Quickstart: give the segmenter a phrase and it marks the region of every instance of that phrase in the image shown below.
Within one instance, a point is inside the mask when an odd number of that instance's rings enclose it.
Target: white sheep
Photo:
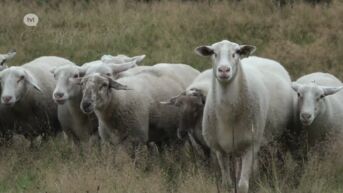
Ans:
[[[136,62],[141,62],[145,55],[130,58],[123,55],[118,55],[118,57],[111,56],[111,61],[102,62],[95,61],[97,62],[86,63],[87,68],[74,65],[62,66],[52,70],[52,72],[57,82],[56,87],[53,93],[53,98],[56,103],[58,103],[58,118],[67,137],[70,141],[77,145],[81,142],[85,143],[90,142],[91,144],[97,141],[98,135],[97,126],[98,128],[98,122],[94,114],[85,114],[81,111],[80,106],[82,94],[80,83],[82,77],[86,74],[99,73],[114,78],[122,72],[136,66]],[[110,72],[104,72],[104,70],[110,69]],[[87,71],[88,67],[92,69],[91,71]]]
[[[0,104],[0,132],[1,138],[7,138],[11,136],[11,132],[7,130],[9,129],[7,128],[11,128],[11,124],[9,124],[11,116],[7,113],[6,115],[6,110],[4,105]],[[0,72],[9,66],[6,65],[7,61],[11,60],[16,54],[16,52],[15,50],[11,50],[7,52],[9,53],[4,54],[0,54]]]
[[[51,98],[52,91],[55,86],[55,81],[49,70],[58,66],[67,65],[72,65],[73,63],[63,58],[51,56],[45,56],[34,60],[21,66],[12,66],[7,68],[0,72],[1,92],[1,104],[3,108],[1,113],[7,117],[6,123],[7,129],[26,136],[31,140],[35,137],[42,134],[45,135],[54,134],[61,129],[60,128],[57,118],[57,113],[56,106]]]
[[[85,75],[91,74],[94,73],[99,73],[103,75],[110,76],[117,78],[121,72],[126,71],[127,69],[135,67],[144,60],[145,56],[146,55],[141,55],[137,56],[129,57],[125,55],[112,56],[110,55],[105,55],[101,57],[101,60],[94,61],[83,64],[82,67],[83,70]]]
[[[342,134],[343,128],[342,124],[343,110],[343,92],[339,92],[343,87],[342,82],[333,75],[326,73],[317,72],[300,77],[297,81],[292,83],[292,88],[297,94],[298,98],[296,104],[297,108],[296,115],[297,122],[301,124],[303,129],[299,128],[298,127],[300,134],[306,134],[307,140],[303,139],[304,135],[297,135],[302,137],[301,142],[307,141],[307,145],[311,147],[321,142],[330,135],[335,134]]]
[[[128,63],[126,62],[136,61],[137,64],[142,62],[146,56],[147,55],[141,55],[130,57],[126,55],[120,54],[115,56],[111,55],[103,55],[100,60],[105,63],[117,63],[115,64],[122,63]]]
[[[165,102],[161,102],[162,104],[173,105],[180,107],[180,118],[177,133],[178,138],[183,139],[186,137],[188,137],[193,148],[197,151],[199,155],[204,156],[207,158],[210,154],[210,150],[203,138],[202,133],[202,123],[203,111],[206,99],[207,94],[211,84],[212,76],[212,69],[208,69],[198,75],[194,80],[187,88],[187,89],[180,94],[176,96],[171,98]]]
[[[176,138],[176,131],[178,120],[178,113],[176,107],[163,105],[158,102],[164,100],[184,90],[200,72],[187,65],[179,64],[157,64],[138,73],[133,76],[125,77],[121,78],[116,81],[108,77],[95,74],[84,77],[82,81],[83,89],[83,98],[81,104],[81,109],[86,113],[90,113],[94,111],[99,121],[99,133],[102,140],[115,144],[124,143],[135,146],[140,144],[144,144],[149,141],[153,141],[157,143],[168,143],[169,140]]]
[[[7,68],[6,62],[11,59],[16,55],[16,50],[10,50],[8,53],[4,54],[0,54],[0,71],[1,71],[6,68]]]
[[[216,154],[222,173],[222,182],[225,187],[232,184],[230,176],[230,165],[229,160],[230,154],[240,158],[241,162],[241,169],[238,184],[238,191],[241,193],[247,193],[249,188],[249,180],[257,153],[262,145],[272,140],[274,136],[280,135],[287,126],[292,113],[292,102],[291,83],[290,78],[286,70],[278,63],[274,61],[257,57],[249,57],[241,61],[242,58],[248,56],[255,50],[255,46],[241,45],[225,40],[208,46],[201,46],[195,49],[195,52],[202,56],[211,56],[213,63],[213,76],[211,86],[206,101],[202,125],[203,129],[203,135],[207,143]]]
[[[81,74],[80,73],[80,67],[75,65],[72,66],[68,65],[66,66],[62,66],[52,70],[56,81],[56,86],[54,91],[52,95],[53,99],[58,105],[58,119],[61,125],[62,129],[66,135],[67,139],[78,146],[81,142],[85,143],[90,142],[96,142],[98,137],[97,126],[97,120],[94,114],[90,115],[84,114],[80,109],[80,104],[82,97],[82,93],[80,85]]]

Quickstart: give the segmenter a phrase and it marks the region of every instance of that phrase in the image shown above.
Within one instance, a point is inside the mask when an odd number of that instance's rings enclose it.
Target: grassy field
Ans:
[[[218,1],[210,4],[206,1],[198,3],[190,1],[165,1],[150,3],[123,0],[113,1],[57,1],[52,0],[22,1],[0,0],[0,53],[13,48],[17,49],[17,57],[8,64],[18,65],[43,55],[55,55],[65,57],[79,64],[98,59],[104,54],[126,54],[131,55],[146,54],[145,65],[161,62],[186,63],[202,70],[210,67],[209,60],[196,56],[192,50],[197,46],[227,39],[238,43],[256,45],[257,49],[255,55],[274,59],[280,62],[287,68],[294,79],[304,74],[316,71],[330,72],[343,80],[343,1],[335,0],[329,5],[312,5],[304,3],[296,3],[291,6],[278,7],[270,0]],[[85,149],[81,153],[57,139],[53,139],[39,147],[31,149],[20,143],[0,147],[0,192],[30,192],[34,193],[47,192],[73,193],[114,192],[140,193],[144,192],[155,193],[165,192],[176,193],[200,193],[217,192],[216,168],[206,166],[199,162],[195,162],[191,152],[183,149],[181,153],[172,149],[163,153],[160,158],[144,158],[133,163],[124,152],[107,148],[100,150],[96,149]],[[284,155],[285,162],[280,166],[274,158],[274,149],[266,152],[271,155],[262,164],[269,169],[256,175],[252,183],[254,193],[343,193],[343,157],[342,153],[343,143],[339,142],[329,146],[327,154],[312,154],[300,173],[298,165],[288,154]],[[23,16],[28,13],[35,13],[41,19],[37,27],[28,27],[23,24]]]

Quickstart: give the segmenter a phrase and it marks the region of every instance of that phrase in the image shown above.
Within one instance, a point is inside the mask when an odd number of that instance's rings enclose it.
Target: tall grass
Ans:
[[[274,59],[280,62],[287,68],[294,79],[304,74],[316,71],[330,72],[343,79],[343,21],[343,1],[335,0],[330,5],[320,4],[315,6],[300,2],[280,7],[271,0],[214,1],[210,4],[206,1],[196,2],[166,1],[147,3],[127,0],[107,1],[19,1],[1,0],[0,5],[0,53],[13,48],[17,49],[17,56],[9,65],[19,65],[43,55],[55,55],[65,57],[79,64],[98,59],[104,54],[116,54],[121,53],[130,55],[147,54],[146,65],[162,62],[186,63],[202,70],[210,67],[209,60],[196,56],[192,50],[197,46],[211,43],[227,38],[238,43],[257,45],[256,55]],[[86,149],[81,153],[68,146],[56,138],[37,148],[30,149],[21,144],[0,147],[0,192],[141,192],[156,192],[205,193],[217,191],[216,168],[193,162],[189,152],[185,150],[174,150],[166,151],[158,159],[146,158],[137,165],[122,151],[90,149]],[[329,146],[329,151],[325,155],[313,153],[303,169],[299,169],[299,164],[288,155],[284,155],[284,162],[280,165],[275,157],[274,149],[266,152],[271,155],[261,163],[266,169],[255,177],[252,183],[254,192],[311,193],[343,193],[343,171],[342,144]],[[36,13],[40,19],[38,26],[31,28],[24,25],[22,19],[26,13]]]
[[[33,1],[22,1],[18,3],[14,1],[1,1],[0,6],[0,51],[4,52],[11,48],[16,48],[18,52],[17,58],[10,64],[18,65],[42,55],[56,55],[66,57],[79,64],[97,59],[105,53],[114,54],[121,53],[133,55],[143,53],[147,55],[145,64],[152,64],[160,62],[175,62],[186,63],[201,69],[205,69],[210,67],[208,60],[196,56],[192,51],[196,46],[207,44],[224,39],[228,39],[239,43],[257,45],[256,55],[275,59],[285,65],[294,78],[313,71],[328,71],[342,78],[343,67],[340,63],[343,59],[343,24],[340,19],[343,15],[343,1],[334,1],[328,6],[324,4],[315,6],[305,3],[298,3],[280,8],[271,0],[252,1],[248,0],[214,2],[209,5],[206,1],[197,3],[191,2],[166,1],[149,3],[141,3],[134,1],[102,1],[82,1],[78,4],[71,1],[51,1],[54,3],[32,3]],[[33,28],[27,27],[22,22],[24,15],[31,12],[36,13],[40,19],[38,26]]]
[[[113,147],[91,148],[84,148],[81,152],[71,147],[58,139],[54,139],[36,148],[30,148],[21,143],[14,145],[0,147],[0,192],[16,192],[35,193],[39,192],[60,193],[70,192],[81,193],[106,192],[121,193],[159,193],[163,192],[184,193],[199,193],[218,192],[218,168],[213,165],[208,165],[196,159],[192,159],[194,153],[187,147],[180,149],[167,149],[158,157],[149,157],[144,153],[134,162],[126,152],[120,146],[116,151]],[[260,158],[260,172],[255,174],[251,181],[252,191],[258,193],[341,193],[343,189],[343,157],[341,151],[343,143],[340,141],[330,144],[327,153],[321,154],[314,152],[309,153],[309,160],[303,164],[293,160],[289,154],[284,154],[282,163],[277,156],[276,149],[272,147],[264,151],[264,159]]]

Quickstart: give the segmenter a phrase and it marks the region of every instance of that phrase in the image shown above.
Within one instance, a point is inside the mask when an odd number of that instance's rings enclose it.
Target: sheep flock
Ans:
[[[307,160],[303,149],[314,148],[333,135],[342,141],[343,134],[343,103],[342,82],[332,74],[317,72],[305,75],[292,82],[288,71],[277,61],[252,55],[257,47],[250,45],[242,45],[226,40],[207,45],[203,45],[194,49],[195,55],[211,58],[210,69],[201,72],[186,64],[161,63],[150,65],[142,65],[145,55],[134,56],[120,55],[104,55],[97,60],[78,65],[67,59],[55,56],[42,56],[19,66],[7,66],[7,61],[15,57],[15,49],[0,55],[0,82],[1,86],[0,123],[0,137],[9,141],[16,135],[21,135],[32,142],[40,137],[43,143],[48,139],[63,135],[66,142],[76,148],[105,144],[115,148],[122,145],[134,161],[137,156],[138,149],[146,149],[150,156],[159,156],[166,146],[178,146],[182,149],[184,142],[189,142],[201,158],[217,165],[220,171],[221,186],[222,190],[244,193],[248,193],[251,177],[258,169],[257,158],[261,148],[275,141],[282,144],[296,159]]]

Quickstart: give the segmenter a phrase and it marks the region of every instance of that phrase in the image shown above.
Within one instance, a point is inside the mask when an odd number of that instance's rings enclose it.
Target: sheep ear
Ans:
[[[247,57],[251,55],[251,54],[255,52],[256,48],[255,46],[249,45],[240,45],[240,47],[238,51],[236,52],[242,57]]]
[[[25,71],[25,77],[26,81],[30,84],[37,90],[40,92],[42,92],[42,90],[38,85],[36,78],[33,77],[29,72]]]
[[[291,86],[294,91],[298,92],[300,85],[297,83],[296,82],[292,82]]]
[[[6,54],[3,54],[2,57],[2,59],[0,63],[0,66],[2,66],[1,69],[2,71],[5,67],[6,68],[8,67],[4,64],[9,60],[12,59],[16,54],[16,53],[15,49],[11,50]]]
[[[113,71],[113,74],[122,72],[134,67],[137,66],[135,61],[132,61],[130,62],[118,64],[111,64],[111,67]]]
[[[109,87],[117,90],[132,90],[130,89],[125,85],[123,85],[117,82],[110,78],[108,78],[109,80]]]
[[[326,96],[334,94],[340,91],[343,87],[343,86],[335,87],[329,87],[323,86],[319,86],[324,92],[324,96]]]
[[[16,54],[16,50],[14,49],[11,50],[6,54],[5,59],[8,60],[12,59]]]
[[[201,56],[212,56],[210,55],[214,54],[213,48],[210,46],[200,46],[194,49],[195,53]]]
[[[173,97],[166,101],[161,101],[160,104],[167,105],[175,105],[176,104],[176,100],[179,96],[180,95]]]
[[[184,95],[185,95],[185,91],[183,92],[178,95],[173,97],[166,101],[161,101],[160,104],[167,105],[174,105],[178,106],[177,101],[177,99]]]
[[[140,63],[145,59],[146,55],[140,55],[132,57],[136,64],[139,64]]]

